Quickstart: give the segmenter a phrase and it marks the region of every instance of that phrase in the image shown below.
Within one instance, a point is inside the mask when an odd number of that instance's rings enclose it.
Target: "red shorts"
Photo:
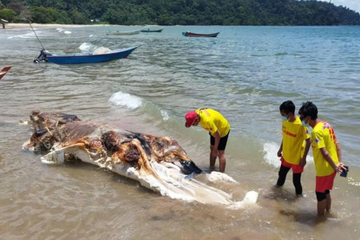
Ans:
[[[333,187],[334,180],[336,175],[336,172],[333,173],[333,174],[326,176],[316,176],[316,191],[321,193],[325,193],[326,190],[331,190]]]
[[[282,156],[281,159],[280,159],[282,163],[282,165],[288,168],[291,168],[293,173],[302,173],[304,169],[304,167],[300,165],[293,164],[286,162],[286,161]]]

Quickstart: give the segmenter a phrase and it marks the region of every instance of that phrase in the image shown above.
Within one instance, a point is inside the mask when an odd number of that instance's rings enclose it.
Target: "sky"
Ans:
[[[335,6],[339,6],[341,5],[357,12],[360,13],[360,0],[323,0],[321,1],[329,2],[333,3]]]

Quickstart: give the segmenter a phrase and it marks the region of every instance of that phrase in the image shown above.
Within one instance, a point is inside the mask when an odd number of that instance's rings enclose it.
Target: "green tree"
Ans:
[[[175,24],[194,25],[297,25],[360,25],[360,14],[342,6],[338,7],[331,3],[327,2],[312,0],[307,1],[289,0],[2,0],[3,5],[7,8],[14,10],[17,15],[14,20],[20,19],[21,4],[31,8],[32,19],[38,19],[42,22],[73,23],[81,24],[90,22],[90,19],[98,19],[114,24],[152,24],[171,25]],[[4,9],[0,3],[0,9]]]
[[[58,13],[55,9],[43,7],[31,7],[30,9],[32,20],[33,22],[40,23],[55,23],[58,15]]]
[[[70,17],[70,18],[72,21],[72,23],[77,24],[84,24],[89,23],[88,17],[87,19],[82,13],[75,10],[69,13]]]
[[[1,10],[0,11],[0,18],[4,19],[10,22],[11,22],[15,19],[16,15],[15,11],[14,11],[10,9],[5,8]]]

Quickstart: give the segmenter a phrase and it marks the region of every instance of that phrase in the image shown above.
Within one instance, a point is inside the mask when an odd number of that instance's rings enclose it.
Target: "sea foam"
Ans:
[[[84,42],[85,43],[82,43],[79,47],[80,50],[83,51],[88,51],[93,48],[94,48],[92,44]]]
[[[120,91],[115,93],[110,97],[109,102],[117,106],[123,106],[130,109],[135,109],[141,106],[142,102],[142,99],[138,97],[131,95],[127,93],[124,93]]]
[[[273,142],[268,142],[264,144],[263,149],[265,153],[264,158],[265,161],[269,164],[274,166],[275,167],[280,167],[281,163],[280,159],[281,158],[277,157],[277,152],[279,149],[279,145]],[[307,164],[313,164],[314,161],[312,156],[310,154],[311,149],[309,149],[309,152],[306,159]]]

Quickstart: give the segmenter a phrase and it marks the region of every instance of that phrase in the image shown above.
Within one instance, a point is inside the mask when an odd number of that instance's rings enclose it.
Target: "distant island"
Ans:
[[[193,0],[79,0],[66,1],[62,0],[25,0],[17,2],[10,0],[0,0],[0,18],[12,23],[23,23],[29,21],[36,23],[46,24],[50,23],[61,24],[108,24],[131,25],[229,25],[296,26],[325,26],[348,25],[360,25],[360,14],[343,6],[336,6],[332,3],[313,0]]]

